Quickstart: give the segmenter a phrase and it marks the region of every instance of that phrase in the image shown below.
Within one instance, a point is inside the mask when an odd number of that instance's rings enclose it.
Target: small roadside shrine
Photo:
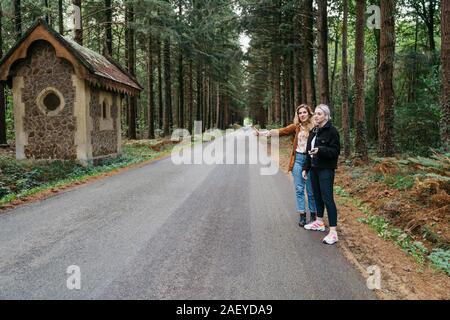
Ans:
[[[76,159],[85,164],[91,161],[108,156],[115,156],[121,153],[121,131],[120,112],[123,95],[138,95],[142,89],[137,80],[111,59],[82,46],[72,40],[62,36],[50,27],[42,20],[38,20],[9,51],[0,62],[0,81],[6,82],[12,89],[13,96],[16,146],[16,159]]]

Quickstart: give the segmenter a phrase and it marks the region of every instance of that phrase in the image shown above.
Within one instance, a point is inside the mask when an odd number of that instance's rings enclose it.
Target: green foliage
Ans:
[[[438,249],[434,249],[432,254],[428,255],[429,253],[428,249],[419,241],[415,241],[411,236],[400,229],[391,226],[388,220],[381,216],[373,213],[369,206],[357,198],[352,200],[353,204],[359,208],[366,216],[357,218],[357,221],[368,225],[377,232],[377,235],[383,239],[392,241],[398,245],[401,249],[413,257],[416,262],[422,266],[424,266],[428,258],[434,265],[438,265],[438,268],[448,268],[448,261],[449,250]],[[342,197],[349,197],[349,195],[341,186],[335,186],[334,191]],[[445,263],[445,258],[447,262]]]
[[[412,188],[415,182],[414,177],[407,175],[405,176],[401,174],[396,174],[398,175],[384,175],[386,176],[381,175],[381,180],[389,186],[400,190],[408,190]]]
[[[437,248],[438,249],[433,249],[432,253],[428,256],[428,260],[430,261],[432,265],[435,269],[444,271],[448,275],[450,276],[450,250],[445,250]]]
[[[336,185],[334,187],[334,192],[340,196],[343,197],[349,197],[350,195],[349,193],[344,190],[345,189],[340,186]]]
[[[425,156],[430,155],[430,149],[440,147],[440,131],[439,133],[440,106],[439,101],[423,101],[400,104],[399,103],[396,109],[396,126],[397,150],[403,153],[414,155],[421,155]]]
[[[160,153],[171,149],[171,145],[164,146],[159,153],[150,148],[148,144],[144,144],[134,146],[126,145],[123,148],[123,155],[114,158],[110,157],[101,160],[95,165],[81,166],[78,162],[70,160],[66,161],[57,160],[53,161],[20,161],[8,156],[0,156],[0,205],[9,202],[19,197],[30,195],[42,190],[72,182],[81,180],[87,177],[92,176],[148,160],[160,154]]]
[[[425,263],[426,256],[428,252],[427,248],[420,242],[414,240],[409,235],[405,233],[400,229],[391,227],[388,221],[383,217],[378,215],[372,214],[368,214],[366,217],[358,218],[358,221],[367,224],[377,232],[378,236],[386,240],[391,240],[395,242],[402,250],[409,254],[414,258],[416,262],[422,265]]]

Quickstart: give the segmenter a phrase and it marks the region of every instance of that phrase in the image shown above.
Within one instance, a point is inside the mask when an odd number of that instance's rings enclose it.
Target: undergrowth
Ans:
[[[0,205],[8,203],[16,199],[34,194],[44,190],[58,187],[85,179],[86,178],[148,160],[170,150],[172,145],[163,146],[160,151],[155,151],[147,145],[143,144],[139,145],[124,145],[122,155],[114,158],[106,158],[101,160],[95,165],[82,166],[77,161],[71,160],[35,161],[18,161],[14,158],[10,156],[0,156]]]

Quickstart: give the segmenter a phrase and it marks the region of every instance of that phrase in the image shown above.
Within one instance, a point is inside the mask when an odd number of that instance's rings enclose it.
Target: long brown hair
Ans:
[[[295,111],[295,115],[293,121],[293,123],[297,125],[298,126],[300,126],[301,122],[300,122],[298,113],[300,109],[305,108],[307,111],[309,116],[307,121],[304,124],[303,122],[303,127],[305,127],[308,132],[314,127],[313,118],[313,114],[312,110],[310,106],[306,104],[302,104],[298,106]]]

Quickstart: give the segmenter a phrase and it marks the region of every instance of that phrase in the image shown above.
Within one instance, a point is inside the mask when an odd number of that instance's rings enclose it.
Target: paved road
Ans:
[[[55,196],[46,200],[26,205],[0,215],[0,298],[15,299],[221,299],[371,299],[375,296],[366,288],[364,279],[347,261],[337,247],[321,244],[323,235],[298,228],[292,185],[286,174],[280,171],[276,175],[260,176],[260,165],[175,165],[167,158],[137,169],[131,170]],[[70,290],[66,288],[67,268],[70,264],[79,266],[81,273],[81,290]],[[233,135],[238,139],[244,139],[250,133],[242,130]]]

